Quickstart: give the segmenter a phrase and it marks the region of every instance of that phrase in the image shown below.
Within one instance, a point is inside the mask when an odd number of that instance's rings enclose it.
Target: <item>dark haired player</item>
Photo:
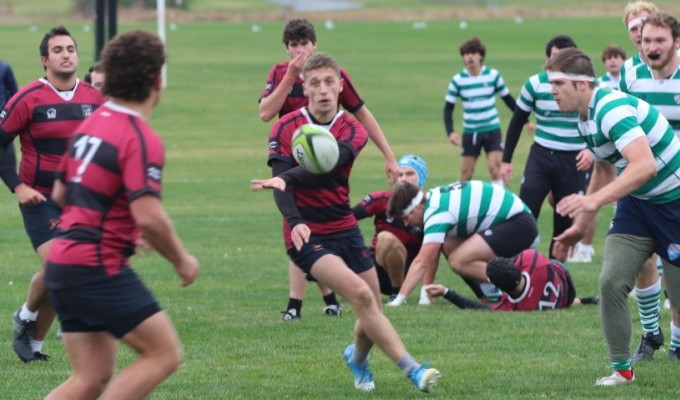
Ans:
[[[103,68],[106,75],[103,92],[110,100],[79,126],[68,146],[52,196],[64,209],[61,219],[61,232],[51,248],[46,269],[46,282],[52,302],[58,314],[64,334],[63,339],[72,368],[71,376],[48,395],[46,399],[145,399],[153,389],[176,370],[182,359],[181,346],[172,322],[128,263],[139,234],[155,249],[172,263],[183,287],[191,284],[198,276],[199,267],[196,258],[185,250],[161,202],[161,178],[164,161],[163,141],[147,124],[163,90],[161,71],[166,59],[164,45],[158,36],[151,32],[136,30],[122,33],[108,43],[102,53]],[[126,366],[114,377],[119,340],[135,351],[138,360]],[[139,79],[129,80],[132,70]]]
[[[41,62],[47,75],[27,85],[11,98],[0,115],[0,145],[7,147],[18,135],[21,145],[21,158],[19,175],[14,168],[2,169],[2,180],[16,195],[27,233],[37,254],[44,265],[59,222],[61,208],[50,199],[56,171],[70,137],[80,122],[91,114],[104,101],[99,92],[87,84],[81,84],[76,75],[79,59],[76,42],[65,27],[55,27],[45,34],[39,47]],[[47,356],[41,353],[43,341],[54,318],[54,312],[49,301],[44,281],[44,267],[32,276],[26,301],[13,317],[13,347],[20,359],[26,362],[34,360],[47,360]]]
[[[441,285],[433,284],[426,287],[428,294],[433,297],[442,296],[457,306],[462,309],[488,309],[494,311],[540,311],[570,307],[571,305],[599,303],[599,298],[593,297],[580,299],[576,297],[576,292],[569,272],[563,264],[555,260],[550,260],[536,250],[530,249],[522,252],[512,259],[499,257],[489,261],[486,268],[486,273],[490,281],[503,292],[499,301],[491,306],[468,299]]]

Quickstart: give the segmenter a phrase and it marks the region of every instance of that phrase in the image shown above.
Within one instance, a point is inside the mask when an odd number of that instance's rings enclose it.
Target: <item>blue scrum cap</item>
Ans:
[[[413,169],[417,172],[418,176],[418,184],[421,188],[425,186],[427,180],[428,172],[427,165],[424,159],[418,156],[414,155],[404,155],[398,162],[398,167],[409,167]]]

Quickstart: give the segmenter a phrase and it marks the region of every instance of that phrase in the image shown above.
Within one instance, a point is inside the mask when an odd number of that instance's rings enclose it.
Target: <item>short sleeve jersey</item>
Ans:
[[[620,69],[620,76],[622,80],[619,81],[620,88],[623,88],[623,78],[625,78],[626,71],[634,67],[644,63],[644,62],[639,52],[626,60],[625,60]]]
[[[627,161],[620,152],[632,141],[645,136],[656,160],[657,174],[630,195],[657,204],[662,204],[680,199],[680,143],[669,123],[657,109],[641,99],[618,91],[596,88],[591,98],[586,121],[579,121],[579,129],[596,160],[608,162],[615,165],[620,172],[627,167]]]
[[[621,91],[628,93],[647,102],[656,108],[668,121],[676,133],[680,138],[680,67],[669,77],[665,79],[655,79],[652,74],[651,70],[647,64],[643,63],[627,70],[625,75],[621,82]]]
[[[561,112],[551,92],[551,84],[545,71],[530,77],[524,84],[520,92],[516,105],[525,112],[534,112],[536,117],[536,129],[534,137],[535,142],[544,147],[560,151],[580,151],[586,147],[579,135],[577,128],[577,112],[569,113]]]
[[[451,78],[445,98],[446,102],[455,104],[459,96],[462,100],[463,106],[463,122],[465,134],[482,133],[500,129],[500,121],[496,105],[496,94],[502,97],[510,94],[500,73],[495,69],[483,65],[479,75],[471,75],[466,68]]]
[[[544,255],[534,250],[530,249],[522,252],[515,258],[515,266],[527,282],[524,290],[517,298],[510,297],[507,293],[503,293],[499,301],[492,306],[490,310],[499,311],[531,311],[557,309],[569,307],[575,298],[575,290],[571,278],[559,262],[547,259]]]
[[[351,78],[347,72],[341,68],[341,77],[343,80],[343,89],[339,96],[339,102],[342,107],[350,113],[354,113],[362,107],[364,103],[352,82]],[[301,76],[298,76],[295,81],[279,113],[279,117],[306,106],[308,104],[308,100],[303,91],[303,80]],[[274,65],[270,71],[266,83],[265,88],[261,94],[260,99],[269,96],[279,85],[285,75],[288,68],[288,62],[282,62]]]
[[[144,195],[161,196],[161,175],[164,162],[164,151],[161,139],[136,112],[108,101],[77,129],[62,163],[62,179],[66,185],[66,201],[60,221],[61,232],[52,245],[48,260],[48,285],[53,288],[62,288],[80,283],[102,279],[116,274],[130,265],[128,259],[134,252],[134,245],[138,232],[130,210],[130,203]]]
[[[361,209],[359,219],[370,216],[374,217],[375,232],[370,246],[372,251],[376,249],[378,233],[385,231],[394,234],[405,247],[407,251],[407,257],[411,259],[415,258],[421,247],[423,236],[422,230],[416,227],[410,226],[406,226],[401,218],[396,218],[388,217],[386,213],[388,201],[392,192],[388,190],[371,193],[364,197],[355,209]]]
[[[424,211],[424,236],[423,243],[444,243],[446,236],[465,237],[485,230],[511,218],[519,213],[530,212],[528,208],[517,195],[503,187],[487,182],[474,180],[453,183],[445,186],[439,186],[428,191]]]
[[[619,84],[621,75],[614,77],[610,72],[606,72],[606,73],[599,77],[597,81],[601,87],[610,89],[615,90],[619,90]]]
[[[12,97],[0,114],[0,145],[6,145],[19,136],[21,145],[21,157],[19,176],[22,182],[44,194],[51,194],[54,177],[69,140],[76,127],[105,101],[100,93],[88,84],[77,81],[75,88],[70,91],[61,92],[54,88],[45,78],[33,82],[20,90],[16,95]]]
[[[353,162],[367,143],[368,137],[366,132],[362,125],[343,111],[339,111],[330,123],[322,126],[330,131],[338,141],[338,145],[347,149],[354,155],[353,160],[346,164],[336,166],[333,170],[326,174],[319,175],[294,187],[294,193],[297,206],[302,218],[309,227],[313,235],[331,235],[339,237],[344,233],[352,231],[358,227],[357,221],[351,210],[349,198],[349,177],[353,166]],[[305,124],[314,123],[306,108],[302,108],[281,118],[272,126],[269,142],[269,152],[268,165],[275,159],[290,163],[293,168],[298,165],[293,158],[291,150],[291,140],[297,128]],[[287,248],[292,248],[289,225],[284,222],[284,237]]]

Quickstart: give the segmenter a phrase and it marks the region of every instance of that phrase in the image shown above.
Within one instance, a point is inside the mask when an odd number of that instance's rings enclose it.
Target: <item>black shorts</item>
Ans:
[[[33,206],[29,206],[19,205],[26,231],[30,239],[34,249],[48,241],[55,238],[58,232],[59,219],[62,209],[48,196],[46,201]]]
[[[501,130],[497,129],[491,131],[479,133],[478,132],[470,133],[464,133],[462,139],[462,155],[465,156],[478,157],[481,153],[482,147],[486,153],[497,151],[501,152],[503,151]]]
[[[340,256],[351,270],[358,274],[370,270],[373,266],[373,260],[369,251],[365,245],[363,237],[358,229],[346,237],[336,238],[321,238],[312,236],[309,242],[303,245],[299,252],[294,247],[287,252],[294,263],[306,273],[311,275],[310,271],[313,265],[323,256],[329,254]]]
[[[530,248],[538,234],[538,230],[536,221],[532,214],[528,212],[523,212],[490,228],[478,233],[490,247],[498,257],[514,257],[522,251]]]
[[[142,322],[161,310],[153,295],[131,268],[125,268],[118,274],[106,279],[62,289],[49,289],[50,299],[58,315],[63,332],[108,332],[118,338],[122,338]],[[62,266],[58,268],[70,268]]]
[[[556,205],[562,198],[575,193],[585,194],[591,171],[578,171],[576,165],[576,157],[580,151],[559,151],[550,149],[535,143],[531,146],[522,180],[520,190],[520,198],[531,207],[534,202],[542,203],[547,193],[552,192]],[[543,198],[534,200],[525,198],[530,193],[543,194]]]

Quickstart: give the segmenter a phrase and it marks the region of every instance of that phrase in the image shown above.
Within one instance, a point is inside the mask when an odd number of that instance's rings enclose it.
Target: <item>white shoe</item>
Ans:
[[[598,386],[613,386],[628,383],[636,380],[633,372],[631,369],[631,378],[629,379],[625,377],[618,371],[614,371],[612,375],[606,377],[602,377],[597,379],[595,385]]]
[[[669,299],[665,299],[664,302],[663,306],[664,310],[670,310],[670,308],[671,308]]]
[[[574,249],[571,253],[569,257],[567,258],[567,262],[572,263],[592,263],[592,252],[588,251],[585,251],[581,249]]]
[[[419,305],[430,305],[433,303],[427,294],[427,293],[424,286],[421,287],[419,302]]]

